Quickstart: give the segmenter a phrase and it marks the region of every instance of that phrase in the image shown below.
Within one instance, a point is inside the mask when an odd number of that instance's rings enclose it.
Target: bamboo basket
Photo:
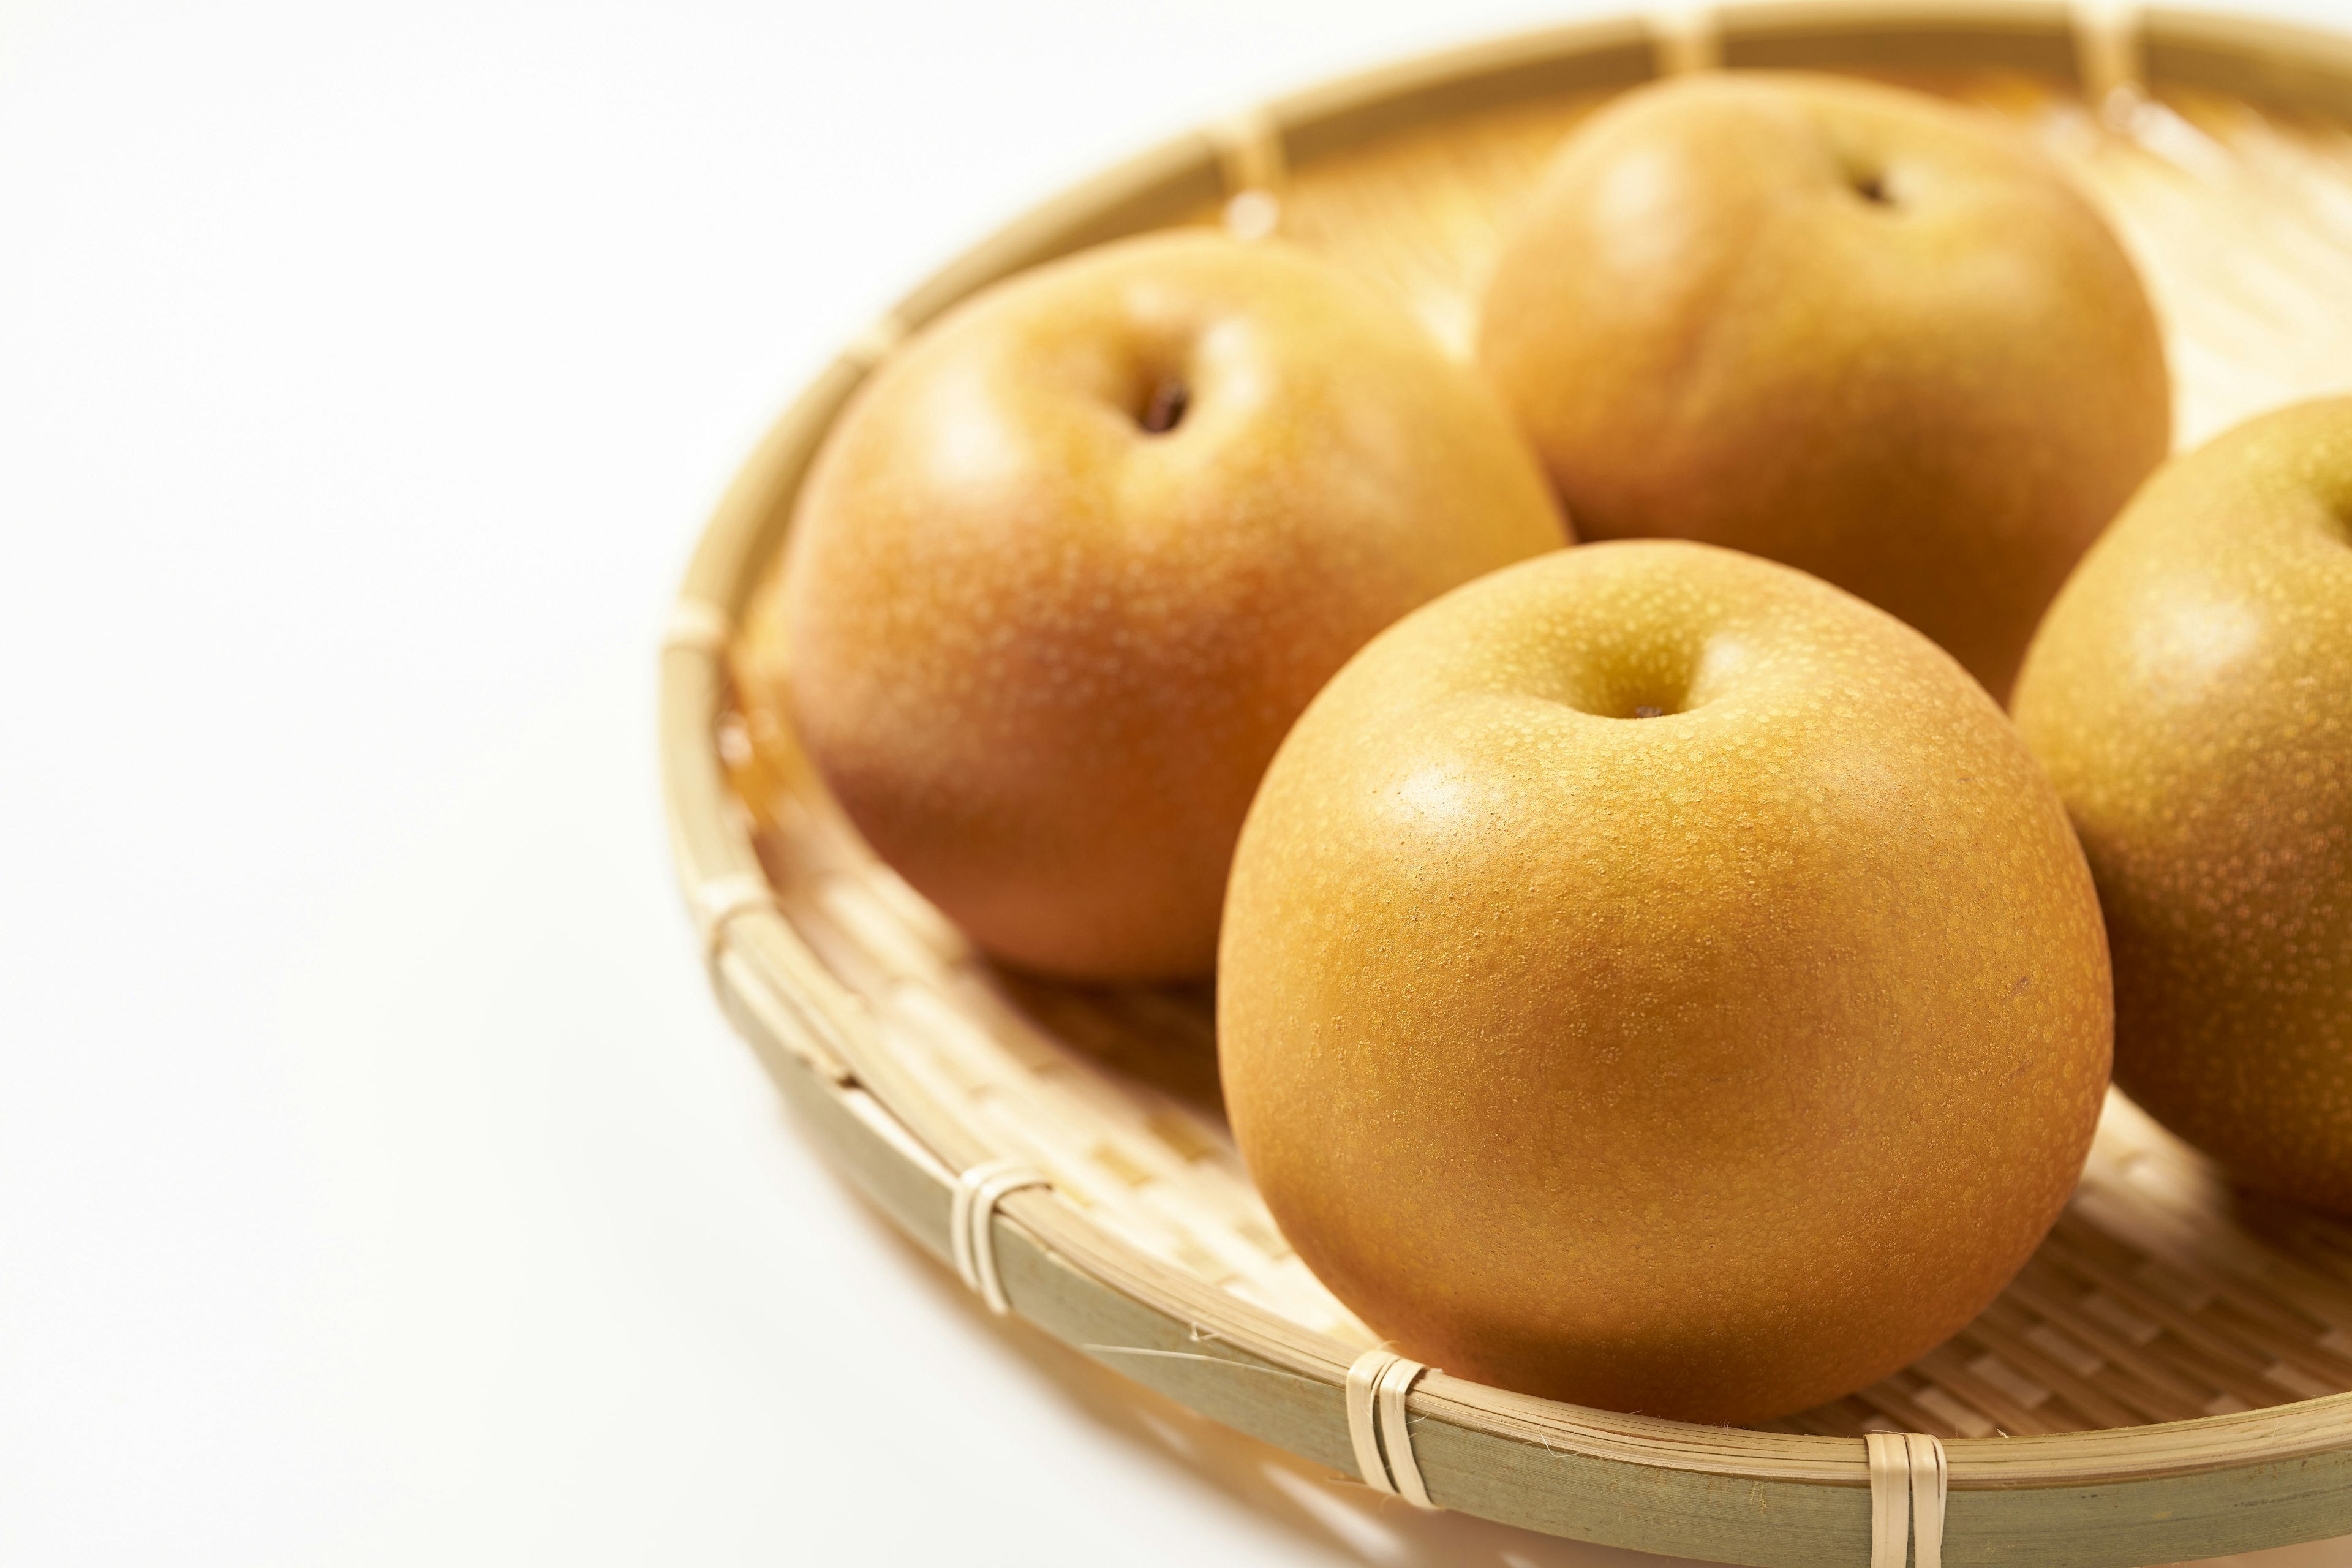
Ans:
[[[845,398],[908,332],[991,280],[1085,246],[1151,227],[1207,223],[1284,234],[1392,290],[1458,351],[1497,227],[1558,138],[1610,95],[1664,73],[1738,67],[1835,68],[1905,82],[2013,116],[2068,165],[2133,250],[2167,325],[2184,446],[2263,408],[2352,383],[2352,40],[2238,19],[1948,0],[1939,5],[1776,5],[1576,26],[1482,45],[1306,91],[1155,149],[1015,222],[927,281],[828,365],[754,452],[700,541],[663,652],[660,741],[676,859],[721,1004],[827,1153],[918,1243],[945,1258],[957,1173],[988,1160],[1017,1159],[1052,1182],[1006,1197],[992,1226],[1006,1296],[1030,1323],[1198,1413],[1348,1476],[1357,1472],[1341,1385],[1370,1337],[1285,1246],[1240,1164],[1218,1109],[1208,991],[1079,989],[995,970],[861,845],[757,691],[780,642],[761,590],[805,466]],[[1412,1447],[1437,1505],[1557,1535],[1706,1560],[1826,1568],[1872,1560],[1872,1507],[1864,1433],[1912,1430],[1946,1440],[1949,1494],[1942,1547],[1948,1563],[2149,1564],[2352,1534],[2352,1227],[2239,1194],[2124,1100],[2112,1096],[2082,1185],[2046,1245],[1979,1321],[1904,1372],[1835,1404],[1758,1429],[1700,1426],[1573,1407],[1431,1373],[1411,1392]]]

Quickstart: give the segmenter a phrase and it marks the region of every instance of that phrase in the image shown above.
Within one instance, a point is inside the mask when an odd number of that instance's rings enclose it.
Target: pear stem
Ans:
[[[1142,429],[1150,434],[1163,434],[1174,428],[1182,419],[1189,407],[1190,389],[1180,380],[1171,377],[1162,379],[1156,386],[1139,421]]]

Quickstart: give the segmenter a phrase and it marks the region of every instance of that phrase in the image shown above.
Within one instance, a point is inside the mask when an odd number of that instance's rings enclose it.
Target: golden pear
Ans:
[[[1034,969],[1082,977],[1145,980],[1209,972],[1230,856],[1254,788],[1283,734],[1317,689],[1364,640],[1452,585],[1565,542],[1564,524],[1532,456],[1494,397],[1399,308],[1304,254],[1193,233],[1126,241],[1039,268],[974,297],[904,346],[846,408],[805,485],[782,564],[791,702],[813,762],[876,850],[987,951]]]
[[[2159,471],[2084,560],[2056,601],[2031,648],[2014,699],[2018,725],[2064,797],[2100,889],[2115,958],[2117,1083],[2161,1122],[2259,1187],[2341,1211],[2352,1211],[2352,397],[2305,404],[2246,424]]]
[[[1997,121],[1908,91],[1821,76],[1742,73],[1686,78],[1626,94],[1572,135],[1507,242],[1485,295],[1477,355],[1533,438],[1584,537],[1675,536],[1724,544],[1802,568],[1892,611],[1952,652],[1998,698],[2004,698],[2037,619],[2076,559],[2168,447],[2169,391],[2158,326],[2133,268],[2099,216],[2040,152]]]
[[[2059,1214],[2085,1159],[2108,1075],[2110,974],[2094,888],[2058,799],[2001,712],[1951,658],[1889,616],[1794,570],[1698,543],[1638,542],[1585,546],[1504,570],[1433,602],[1375,639],[1321,692],[1283,745],[1252,808],[1236,857],[1223,941],[1218,1016],[1223,1085],[1237,1142],[1284,1234],[1334,1293],[1405,1353],[1465,1377],[1582,1404],[1712,1423],[1767,1419],[1841,1395],[1903,1366],[1970,1320],[2019,1269]]]

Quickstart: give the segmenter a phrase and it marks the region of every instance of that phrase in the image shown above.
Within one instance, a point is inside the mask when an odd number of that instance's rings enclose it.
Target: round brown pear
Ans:
[[[1485,295],[1477,355],[1528,430],[1584,537],[1675,536],[1724,544],[1802,568],[1895,613],[1949,650],[1999,699],[2005,699],[2033,626],[2077,558],[2168,447],[2169,390],[2158,325],[2131,264],[2098,216],[2042,153],[1999,122],[1916,93],[1820,76],[1743,73],[1691,78],[1627,94],[1571,136],[1507,242]]]
[[[2094,888],[2058,799],[2001,712],[1951,658],[1891,616],[1806,575],[1749,556],[1678,541],[1589,545],[1505,570],[1432,603],[1373,641],[1323,690],[1281,748],[1249,816],[1234,868],[1218,993],[1222,1073],[1237,1142],[1282,1231],[1334,1293],[1405,1353],[1462,1376],[1587,1405],[1711,1423],[1768,1419],[1846,1394],[1904,1365],[1966,1323],[1999,1292],[2046,1234],[2082,1170],[2106,1085],[2112,1023],[2106,953]]]
[[[1179,977],[1211,970],[1229,858],[1252,793],[1283,734],[1320,685],[1371,635],[1448,587],[1565,542],[1564,523],[1536,462],[1496,399],[1401,310],[1304,254],[1196,234],[1126,241],[1035,270],[975,297],[908,343],[856,397],[815,464],[792,526],[782,595],[792,705],[811,759],[876,851],[989,952],[1036,970],[1101,980]]]
[[[2115,957],[2117,1084],[2163,1123],[2258,1187],[2340,1211],[2352,1211],[2352,398],[2310,403],[2252,421],[2166,468],[2142,490],[2068,583],[2034,641],[2015,694],[2017,722],[2065,799],[2100,889]]]

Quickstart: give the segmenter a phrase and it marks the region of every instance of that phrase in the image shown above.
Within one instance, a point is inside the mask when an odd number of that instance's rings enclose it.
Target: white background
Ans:
[[[1594,8],[1495,0],[1253,0],[687,3],[0,4],[0,1563],[1635,1563],[1462,1521],[1408,1519],[1145,1398],[1025,1331],[993,1325],[819,1165],[709,1004],[664,860],[652,739],[654,645],[669,593],[709,503],[791,390],[898,293],[1003,217],[1120,153],[1280,89],[1396,54]],[[2262,1557],[2266,1568],[2352,1561],[2324,1545]]]

